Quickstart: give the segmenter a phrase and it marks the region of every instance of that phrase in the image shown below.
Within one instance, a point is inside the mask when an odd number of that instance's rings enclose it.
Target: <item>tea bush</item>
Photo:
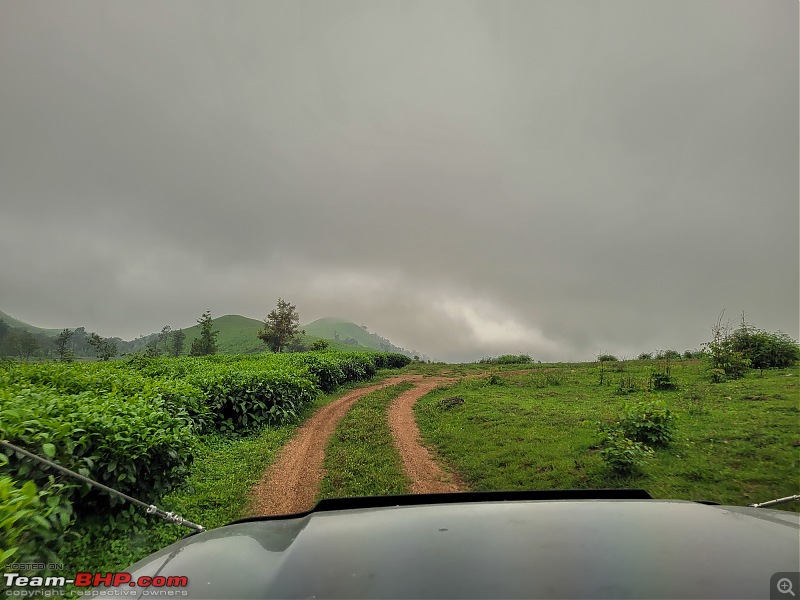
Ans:
[[[174,411],[160,399],[139,395],[125,395],[118,392],[102,392],[88,391],[77,394],[64,394],[53,388],[34,386],[27,382],[11,383],[0,374],[0,435],[4,440],[37,454],[45,456],[64,466],[123,492],[153,500],[174,487],[184,479],[191,462],[195,430],[186,412]],[[15,480],[29,479],[41,486],[47,483],[50,474],[44,466],[12,454],[6,468]],[[81,510],[90,511],[96,508],[117,504],[118,499],[90,491],[88,486],[80,486],[81,493],[86,495],[81,502]],[[72,499],[76,495],[73,489],[69,494]]]
[[[40,491],[32,481],[27,481],[21,484],[4,474],[0,479],[0,564],[21,563],[59,563],[58,551],[64,538],[65,533],[73,521],[73,513],[71,504],[61,492],[65,486],[53,483],[52,477],[46,489]],[[0,455],[0,465],[4,460],[4,455]]]

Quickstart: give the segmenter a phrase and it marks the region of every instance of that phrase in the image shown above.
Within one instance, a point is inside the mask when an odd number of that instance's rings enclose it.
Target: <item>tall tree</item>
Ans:
[[[158,336],[158,343],[163,344],[163,352],[169,352],[168,346],[170,337],[171,328],[169,325],[165,325],[162,329]]]
[[[72,362],[75,353],[69,348],[67,346],[70,339],[75,332],[65,327],[56,337],[55,343],[56,347],[56,351],[59,357],[59,362]]]
[[[172,332],[171,339],[172,337],[171,349],[173,356],[178,357],[183,353],[185,342],[185,334],[181,328]]]
[[[195,356],[201,356],[214,354],[217,352],[216,337],[220,331],[213,331],[213,322],[210,311],[205,311],[201,317],[197,321],[201,326],[200,336],[193,340],[190,351],[190,355]]]
[[[258,336],[264,343],[268,345],[273,352],[279,353],[289,345],[292,339],[296,337],[299,333],[305,334],[305,331],[299,330],[299,315],[295,307],[279,297],[276,308],[271,311],[264,320],[264,329],[259,332]]]
[[[114,340],[103,338],[93,331],[87,338],[87,342],[95,351],[98,358],[103,361],[107,361],[117,354],[117,346]]]

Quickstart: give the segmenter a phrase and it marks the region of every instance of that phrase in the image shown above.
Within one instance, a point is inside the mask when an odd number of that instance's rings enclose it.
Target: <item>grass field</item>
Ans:
[[[799,493],[800,483],[800,413],[797,368],[750,373],[745,379],[719,384],[709,383],[705,366],[697,361],[682,361],[672,365],[672,374],[679,387],[676,391],[645,392],[651,365],[648,360],[632,362],[604,368],[605,385],[599,385],[600,367],[594,364],[536,365],[530,374],[502,375],[513,368],[491,370],[499,374],[496,385],[485,379],[469,379],[431,393],[418,402],[415,412],[424,442],[435,450],[438,457],[452,466],[472,490],[552,489],[561,488],[638,487],[648,490],[654,497],[712,501],[740,505]],[[601,437],[595,422],[616,418],[626,403],[636,399],[662,399],[678,419],[674,440],[670,447],[658,451],[639,477],[617,477],[610,472],[597,452]],[[463,398],[465,404],[448,409],[438,406],[438,400],[452,396]],[[617,389],[621,380],[639,387],[637,392],[619,396]],[[410,365],[407,369],[427,369],[435,365]],[[798,510],[797,503],[784,506],[788,510]],[[472,366],[455,369],[477,370]],[[441,371],[454,369],[450,364]]]

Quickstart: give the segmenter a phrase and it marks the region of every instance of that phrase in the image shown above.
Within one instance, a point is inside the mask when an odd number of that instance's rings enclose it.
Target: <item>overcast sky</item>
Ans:
[[[41,327],[79,326],[128,339],[170,326],[187,327],[205,310],[262,319],[280,296],[297,305],[303,323],[325,316],[341,316],[439,360],[462,361],[505,352],[527,352],[542,360],[588,360],[601,351],[633,356],[645,350],[699,348],[721,309],[736,322],[743,308],[756,326],[798,335],[800,251],[798,243],[798,5],[797,1],[458,1],[50,2],[0,0],[0,310]]]

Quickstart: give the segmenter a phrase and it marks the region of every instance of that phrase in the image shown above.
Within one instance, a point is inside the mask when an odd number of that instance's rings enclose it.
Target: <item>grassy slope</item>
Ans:
[[[686,361],[672,366],[680,390],[619,396],[614,393],[620,378],[630,376],[643,388],[646,383],[650,365],[635,360],[625,366],[626,373],[610,373],[611,386],[599,386],[599,368],[590,364],[561,366],[539,365],[534,373],[526,375],[501,375],[500,385],[492,385],[486,380],[468,380],[427,395],[414,407],[424,442],[435,448],[441,458],[450,463],[472,489],[483,490],[621,487],[642,487],[658,498],[703,499],[739,505],[797,494],[800,457],[798,422],[798,369],[751,373],[743,380],[714,385],[708,382],[704,364]],[[642,477],[618,478],[609,473],[596,451],[601,439],[594,422],[617,417],[626,401],[647,398],[663,400],[679,418],[672,447],[657,451]],[[464,405],[447,410],[438,406],[438,400],[454,395],[465,399]],[[800,510],[798,504],[788,504],[786,510]]]
[[[63,329],[50,329],[40,328],[18,320],[5,313],[0,310],[0,319],[3,319],[9,326],[31,332],[32,333],[40,333],[51,336],[58,335]]]
[[[347,320],[333,317],[326,317],[317,320],[302,327],[308,335],[330,340],[334,340],[334,331],[338,334],[340,342],[348,338],[354,338],[360,345],[369,348],[380,350],[382,343],[387,343],[376,334],[368,332],[358,325]],[[399,348],[394,347],[394,349],[386,349],[386,351],[399,351]]]
[[[265,351],[266,347],[262,341],[257,337],[257,333],[263,328],[263,322],[258,320],[238,315],[227,315],[213,319],[214,329],[219,331],[217,338],[219,352],[229,354],[247,354]],[[195,325],[183,330],[186,335],[185,354],[188,354],[192,341],[198,337],[200,332],[200,325]],[[331,337],[329,341],[331,349],[342,350],[363,349],[357,346],[349,345],[339,342],[335,342]],[[322,336],[307,333],[305,336],[301,336],[301,340],[309,345]]]

